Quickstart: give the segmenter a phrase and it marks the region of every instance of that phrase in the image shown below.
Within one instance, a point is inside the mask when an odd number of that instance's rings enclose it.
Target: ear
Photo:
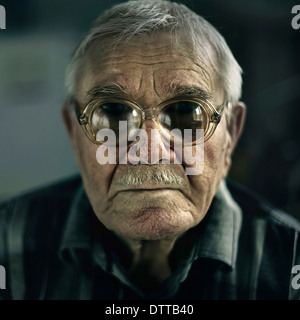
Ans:
[[[62,114],[63,121],[64,123],[68,134],[72,145],[74,150],[78,147],[77,146],[75,134],[75,127],[77,122],[76,119],[76,115],[74,107],[74,103],[70,101],[66,101],[62,106],[61,110]]]
[[[231,143],[232,145],[231,147],[233,152],[234,147],[235,148],[243,130],[246,114],[246,105],[242,102],[240,101],[236,103],[236,104],[232,106],[231,115],[228,125],[228,131],[230,135],[231,139]]]
[[[231,107],[230,119],[228,119],[227,123],[227,127],[228,143],[226,148],[225,159],[225,166],[224,177],[226,176],[231,164],[231,157],[233,152],[242,133],[244,125],[246,114],[246,105],[242,102],[240,101]]]
[[[73,136],[73,130],[74,122],[73,124],[74,113],[74,109],[72,108],[73,104],[72,102],[68,101],[66,101],[62,106],[61,110],[62,114],[63,121],[65,125],[67,132],[71,140]]]

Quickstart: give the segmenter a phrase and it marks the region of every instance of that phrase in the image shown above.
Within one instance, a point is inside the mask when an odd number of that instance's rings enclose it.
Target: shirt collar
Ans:
[[[234,269],[237,255],[239,232],[240,234],[242,216],[241,209],[233,199],[228,189],[224,180],[221,183],[209,209],[204,219],[200,224],[201,228],[201,234],[196,244],[196,250],[195,254],[196,258],[200,257],[205,258],[209,258],[222,261],[230,267]]]
[[[195,261],[196,258],[208,258],[222,261],[230,267],[234,268],[236,260],[238,243],[238,238],[241,226],[241,209],[233,199],[226,185],[225,181],[221,181],[220,185],[208,212],[200,225],[202,231],[197,240],[193,256]],[[59,252],[60,257],[65,260],[71,257],[76,259],[76,252],[81,249],[91,250],[92,233],[91,220],[94,214],[89,201],[82,185],[81,185],[77,191],[72,202],[69,215],[66,222],[66,227],[62,239]]]
[[[91,234],[92,230],[90,221],[91,213],[92,212],[90,203],[87,197],[82,184],[81,184],[74,195],[71,205],[68,217],[66,221],[65,229],[62,238],[59,250],[59,255],[63,260],[67,260],[71,258],[76,259],[76,252],[79,250],[89,250],[91,247]]]

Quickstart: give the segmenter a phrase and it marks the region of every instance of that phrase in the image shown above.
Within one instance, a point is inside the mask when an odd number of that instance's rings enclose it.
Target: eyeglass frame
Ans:
[[[161,134],[163,126],[158,119],[158,116],[164,108],[172,103],[183,101],[197,103],[199,103],[206,113],[208,117],[208,122],[206,132],[204,129],[204,143],[212,136],[221,120],[222,115],[226,105],[230,107],[231,103],[222,103],[220,106],[216,107],[206,98],[179,96],[166,100],[162,102],[154,108],[143,109],[139,104],[130,100],[122,98],[107,96],[103,96],[103,97],[89,101],[81,113],[79,104],[75,100],[75,110],[77,115],[77,119],[84,132],[90,141],[99,145],[103,144],[104,142],[96,140],[96,136],[91,128],[90,121],[93,109],[98,103],[100,101],[104,103],[123,103],[128,106],[137,111],[141,118],[140,128],[141,128],[145,120],[152,120],[158,128]],[[194,140],[191,145],[196,145],[197,140]],[[206,107],[211,111],[209,113]],[[220,112],[216,110],[220,108]]]

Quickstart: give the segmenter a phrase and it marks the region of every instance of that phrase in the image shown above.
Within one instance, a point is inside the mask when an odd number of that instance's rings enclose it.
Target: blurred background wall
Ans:
[[[0,31],[0,200],[19,193],[57,180],[77,172],[77,168],[65,130],[61,121],[60,108],[64,98],[64,71],[69,57],[78,41],[99,13],[113,5],[123,1],[97,0],[0,0],[0,4],[6,8],[7,20],[7,29]],[[294,30],[291,25],[292,16],[291,9],[298,1],[278,0],[187,0],[182,2],[212,23],[224,36],[244,71],[243,101],[247,104],[248,110],[244,134],[235,152],[230,178],[234,179],[260,194],[275,205],[300,219],[300,69],[300,29]]]

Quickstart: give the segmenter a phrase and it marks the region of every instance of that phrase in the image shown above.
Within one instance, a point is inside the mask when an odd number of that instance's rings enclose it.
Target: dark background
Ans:
[[[67,176],[77,171],[75,161],[60,116],[60,107],[64,98],[64,71],[69,57],[79,39],[87,30],[94,19],[105,9],[122,1],[66,0],[0,0],[0,5],[5,6],[7,15],[7,29],[0,32],[0,200],[10,196]],[[227,1],[221,0],[180,1],[203,16],[217,28],[225,38],[244,71],[243,100],[247,105],[248,110],[244,133],[236,150],[230,177],[252,189],[275,205],[300,219],[300,110],[300,29],[294,30],[291,25],[292,16],[292,7],[300,2],[281,0],[231,0]]]

